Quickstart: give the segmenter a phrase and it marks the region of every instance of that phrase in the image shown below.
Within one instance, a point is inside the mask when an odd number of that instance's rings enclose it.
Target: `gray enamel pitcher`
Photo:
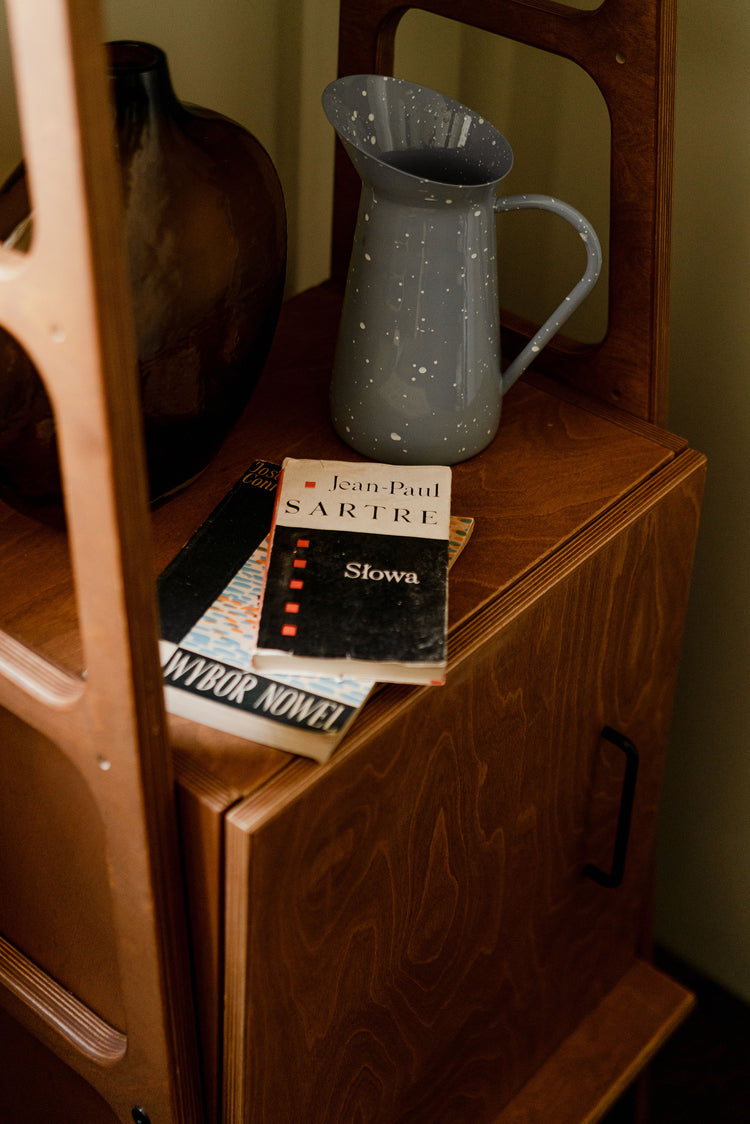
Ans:
[[[336,432],[351,447],[370,458],[387,463],[456,463],[476,455],[492,441],[498,428],[503,395],[594,286],[601,267],[600,243],[589,221],[568,204],[544,195],[497,196],[498,184],[512,167],[512,151],[506,139],[481,116],[443,94],[400,79],[373,74],[341,78],[324,89],[323,108],[362,180],[360,205],[339,331],[331,388],[331,415]],[[499,212],[537,207],[559,214],[576,228],[586,246],[587,263],[584,275],[508,368],[501,373],[496,257],[495,215]]]

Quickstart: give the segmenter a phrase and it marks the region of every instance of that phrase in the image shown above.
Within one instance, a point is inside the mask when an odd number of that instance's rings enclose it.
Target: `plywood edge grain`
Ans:
[[[22,1006],[11,1008],[11,1013],[39,1037],[46,1038],[40,1024],[45,1024],[63,1039],[65,1045],[57,1051],[64,1060],[70,1060],[68,1047],[72,1047],[72,1056],[82,1055],[99,1066],[112,1066],[124,1059],[128,1043],[127,1036],[101,1018],[85,1004],[25,956],[5,939],[0,936],[0,983]]]
[[[251,953],[249,910],[251,906],[248,891],[251,874],[251,843],[245,833],[234,830],[230,814],[227,818],[225,837],[226,874],[225,925],[225,957],[223,1011],[223,1063],[222,1120],[242,1120],[247,1103],[247,1068],[246,1063],[249,1041],[247,1022],[248,1000],[248,958]]]
[[[222,783],[221,779],[197,762],[185,751],[173,746],[172,753],[177,784],[187,794],[198,799],[207,808],[214,812],[222,813],[241,797],[241,792],[230,785]]]
[[[695,1002],[690,992],[644,961],[636,961],[617,985],[561,1045],[498,1116],[493,1124],[560,1124],[596,1124],[615,1102],[688,1015]]]
[[[169,726],[176,781],[180,789],[201,801],[209,809],[223,813],[247,794],[266,783],[273,776],[287,767],[290,754],[245,738],[227,734],[185,719],[177,719],[182,724],[175,735],[174,715],[169,715]]]

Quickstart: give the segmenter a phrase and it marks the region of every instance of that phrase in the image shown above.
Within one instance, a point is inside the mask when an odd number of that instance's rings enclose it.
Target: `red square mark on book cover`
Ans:
[[[296,636],[297,626],[293,624],[284,624],[281,629],[281,636],[287,636],[292,637]]]
[[[293,559],[293,568],[302,569],[306,568],[307,562],[303,559]]]
[[[305,481],[305,488],[315,488],[316,486],[316,482],[314,481]]]
[[[298,539],[296,542],[296,547],[304,549],[309,547],[310,543],[309,539]]]
[[[283,610],[287,613],[298,613],[300,608],[299,602],[286,602]]]
[[[289,583],[289,589],[299,590],[303,588],[304,584],[302,580],[298,579],[291,579]]]

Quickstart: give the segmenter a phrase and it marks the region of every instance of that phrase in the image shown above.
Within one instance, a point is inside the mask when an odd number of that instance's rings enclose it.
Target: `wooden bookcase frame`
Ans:
[[[85,675],[64,669],[7,632],[0,633],[0,699],[3,707],[57,746],[83,780],[102,820],[123,1025],[113,1025],[5,939],[0,946],[0,994],[7,1009],[104,1097],[123,1120],[138,1106],[155,1121],[198,1122],[202,1114],[173,787],[155,639],[157,622],[133,331],[122,231],[122,209],[98,3],[93,0],[7,1],[24,150],[34,204],[34,235],[28,254],[5,249],[0,254],[1,321],[37,365],[54,406]],[[69,825],[72,831],[89,829],[85,823]]]

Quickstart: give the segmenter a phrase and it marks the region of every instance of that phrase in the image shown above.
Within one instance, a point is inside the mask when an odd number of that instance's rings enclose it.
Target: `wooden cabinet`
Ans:
[[[533,375],[508,394],[499,437],[484,455],[454,468],[454,511],[475,516],[475,534],[451,573],[450,670],[445,688],[385,687],[376,694],[326,767],[171,717],[209,1118],[248,1122],[414,1124],[548,1122],[552,1096],[558,1124],[596,1119],[689,1008],[689,996],[648,967],[654,836],[668,725],[705,464],[681,439]],[[95,843],[102,829],[98,813],[52,743],[5,712],[1,736],[38,765],[33,790],[19,795],[8,780],[0,789],[1,823],[17,826],[20,808],[74,806],[90,855],[48,814],[39,835],[55,864],[42,864],[41,905],[25,912],[26,882],[8,883],[0,908],[4,935],[116,1026],[121,1019],[107,883]],[[202,479],[153,514],[157,571],[162,568],[250,461],[292,454],[348,457],[327,423],[326,386],[340,300],[336,289],[321,287],[288,303],[268,369],[244,417]],[[83,668],[64,534],[2,511],[5,559],[16,567],[5,597],[6,620],[74,670]],[[610,890],[583,876],[584,865],[610,866],[623,780],[623,754],[601,735],[609,725],[636,744],[640,760],[624,881]],[[61,1121],[75,1120],[83,1093],[56,1061],[41,1068],[34,1046],[35,1096],[61,1104]],[[18,1043],[0,1077],[5,1099],[38,1121],[18,1083]],[[32,835],[3,837],[8,871],[28,866]],[[74,894],[57,898],[60,870],[77,883]],[[54,601],[54,619],[37,593],[40,572]],[[104,1106],[87,1109],[92,1124],[114,1119]]]
[[[196,938],[205,941],[203,990],[207,1036],[216,1036],[223,992],[223,1048],[213,1054],[223,1071],[226,1119],[259,1122],[493,1122],[532,1076],[570,1046],[571,1035],[611,1005],[616,1013],[598,1039],[598,1084],[579,1079],[569,1120],[594,1119],[689,1005],[687,996],[648,967],[653,857],[658,799],[703,473],[703,459],[675,438],[536,379],[510,394],[498,441],[480,459],[454,467],[454,510],[475,515],[475,534],[452,572],[450,670],[445,688],[384,687],[369,703],[330,764],[320,766],[172,720],[191,875]],[[337,304],[334,293],[318,290],[291,302],[266,378],[236,440],[235,457],[276,456],[279,443],[304,453],[346,456],[325,422],[325,363],[317,376],[299,365],[309,322],[323,357],[332,343]],[[623,885],[606,889],[583,874],[586,864],[610,868],[623,784],[624,754],[601,734],[609,725],[636,744],[640,760]],[[282,404],[285,421],[278,435],[267,426]],[[538,1102],[538,1114],[518,1119],[548,1121],[549,1103]],[[177,498],[172,515],[190,499]],[[218,879],[207,891],[209,869]]]

